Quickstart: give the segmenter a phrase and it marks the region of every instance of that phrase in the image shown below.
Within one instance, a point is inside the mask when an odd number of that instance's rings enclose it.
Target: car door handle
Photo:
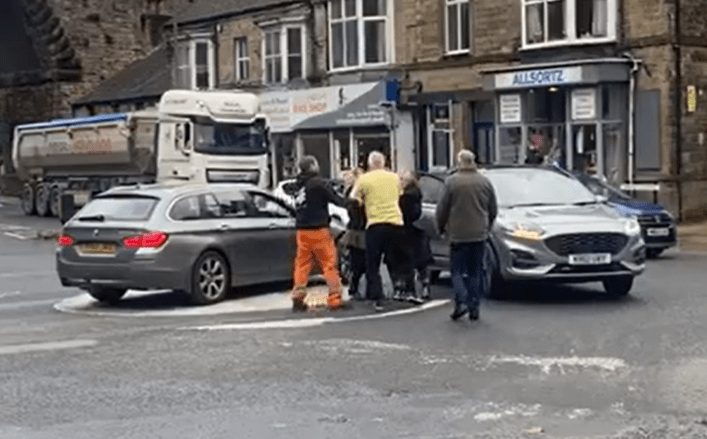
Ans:
[[[270,223],[268,226],[269,229],[274,229],[278,228],[278,224],[276,223]]]
[[[228,224],[222,223],[220,226],[220,230],[224,231],[229,229],[229,228]]]

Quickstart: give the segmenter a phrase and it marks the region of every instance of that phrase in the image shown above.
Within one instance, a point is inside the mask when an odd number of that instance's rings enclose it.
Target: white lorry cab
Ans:
[[[133,184],[199,182],[249,182],[262,187],[269,187],[268,133],[265,116],[260,113],[257,95],[238,91],[200,91],[170,90],[163,95],[157,109],[58,120],[17,126],[13,138],[13,162],[19,178],[23,181],[22,206],[27,215],[59,216],[61,196],[65,194],[73,194],[75,206],[83,204],[93,195],[118,185]]]

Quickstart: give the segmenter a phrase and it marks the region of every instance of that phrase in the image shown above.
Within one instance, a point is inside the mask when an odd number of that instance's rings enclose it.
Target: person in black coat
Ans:
[[[357,300],[361,300],[363,296],[359,290],[360,280],[366,272],[366,259],[365,240],[366,218],[364,207],[356,200],[350,197],[352,191],[358,178],[364,173],[360,167],[346,173],[344,177],[346,186],[345,193],[345,205],[349,218],[346,234],[344,235],[342,244],[347,254],[347,258],[349,265],[347,270],[343,273],[347,278],[349,286],[349,296]]]
[[[433,261],[429,240],[424,230],[413,225],[420,217],[422,213],[422,195],[415,174],[411,172],[404,172],[401,176],[403,191],[399,203],[403,215],[404,225],[400,245],[401,266],[398,271],[401,276],[401,296],[410,301],[417,303],[427,300],[430,296],[428,267]],[[421,297],[418,297],[415,285],[415,273],[416,271],[423,287]]]

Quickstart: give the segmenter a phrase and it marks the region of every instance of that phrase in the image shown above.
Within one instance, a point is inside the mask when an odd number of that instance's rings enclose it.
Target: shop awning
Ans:
[[[293,130],[329,129],[361,127],[384,126],[388,125],[389,118],[387,108],[380,105],[385,99],[385,82],[381,82],[370,90],[337,110],[311,117],[294,126]]]

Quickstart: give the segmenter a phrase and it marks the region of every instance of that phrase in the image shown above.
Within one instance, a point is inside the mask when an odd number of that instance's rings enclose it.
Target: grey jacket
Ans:
[[[494,189],[489,180],[475,169],[460,169],[457,173],[447,178],[441,199],[437,206],[436,213],[437,226],[440,234],[447,233],[451,242],[478,242],[486,240],[497,215],[497,202]]]

